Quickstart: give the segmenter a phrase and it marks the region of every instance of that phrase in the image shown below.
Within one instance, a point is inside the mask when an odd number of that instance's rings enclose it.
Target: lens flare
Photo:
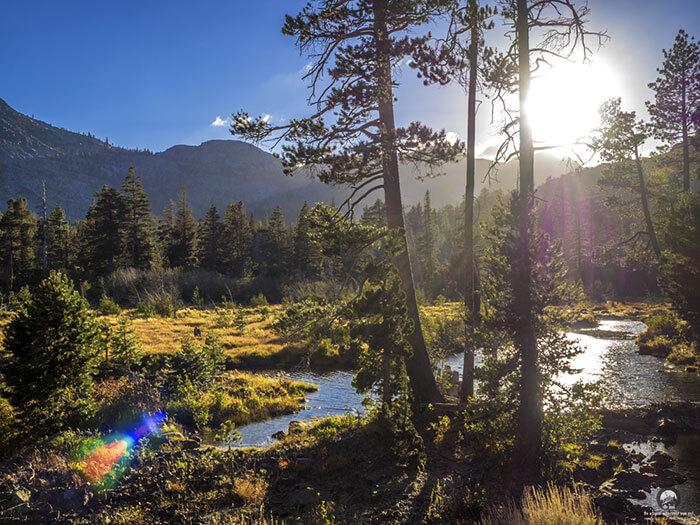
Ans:
[[[139,425],[127,433],[115,433],[100,440],[81,453],[74,464],[76,469],[81,471],[89,481],[99,489],[110,488],[125,470],[139,441],[147,435],[158,431],[158,426],[163,420],[165,415],[161,413],[153,416],[145,416]]]

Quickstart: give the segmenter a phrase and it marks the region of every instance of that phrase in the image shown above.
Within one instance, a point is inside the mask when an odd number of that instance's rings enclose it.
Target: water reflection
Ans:
[[[315,383],[319,387],[318,391],[308,394],[306,404],[303,410],[297,413],[278,417],[240,427],[239,429],[242,439],[240,446],[265,446],[272,442],[271,436],[281,430],[286,431],[291,420],[310,420],[315,417],[343,414],[347,411],[363,412],[361,401],[364,396],[357,394],[351,383],[354,374],[346,372],[340,372],[324,375],[308,372],[295,372],[288,374],[290,379]]]

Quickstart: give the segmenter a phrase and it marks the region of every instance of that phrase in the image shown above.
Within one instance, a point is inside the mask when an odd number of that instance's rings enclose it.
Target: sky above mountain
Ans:
[[[226,118],[241,108],[252,114],[267,114],[274,123],[306,113],[307,89],[300,77],[308,60],[299,54],[292,39],[279,32],[286,13],[296,13],[307,0],[224,1],[116,2],[4,0],[0,28],[0,96],[19,111],[67,129],[89,132],[120,146],[162,150],[174,144],[197,144],[211,138],[230,138]],[[695,37],[700,23],[700,3],[695,0],[590,0],[590,28],[608,31],[610,38],[587,69],[563,67],[539,81],[540,133],[545,141],[561,135],[576,135],[589,124],[570,125],[572,121],[590,123],[600,98],[622,95],[624,106],[645,115],[644,101],[651,97],[647,84],[655,78],[655,69],[681,27]],[[397,119],[401,125],[417,119],[464,138],[465,97],[458,86],[424,88],[408,67],[399,76]],[[479,153],[488,156],[497,140],[487,99],[479,110]],[[562,116],[562,107],[570,93],[579,98],[586,94],[586,102],[573,100],[571,114]],[[498,25],[489,38],[491,44],[503,44],[502,28]]]

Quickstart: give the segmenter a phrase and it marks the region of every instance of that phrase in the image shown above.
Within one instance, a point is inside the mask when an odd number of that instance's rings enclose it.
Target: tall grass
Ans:
[[[582,488],[577,487],[572,490],[567,487],[559,487],[549,483],[545,489],[532,487],[527,490],[521,499],[520,506],[512,502],[503,507],[492,508],[481,521],[481,525],[600,525],[604,523],[590,496]]]

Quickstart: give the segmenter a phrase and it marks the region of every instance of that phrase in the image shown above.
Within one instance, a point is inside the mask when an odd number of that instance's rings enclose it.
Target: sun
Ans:
[[[533,76],[527,108],[532,126],[533,138],[537,146],[559,147],[562,151],[579,149],[574,145],[586,137],[597,127],[599,120],[598,109],[605,100],[621,95],[621,86],[616,72],[607,64],[601,60],[587,63],[563,63]]]

